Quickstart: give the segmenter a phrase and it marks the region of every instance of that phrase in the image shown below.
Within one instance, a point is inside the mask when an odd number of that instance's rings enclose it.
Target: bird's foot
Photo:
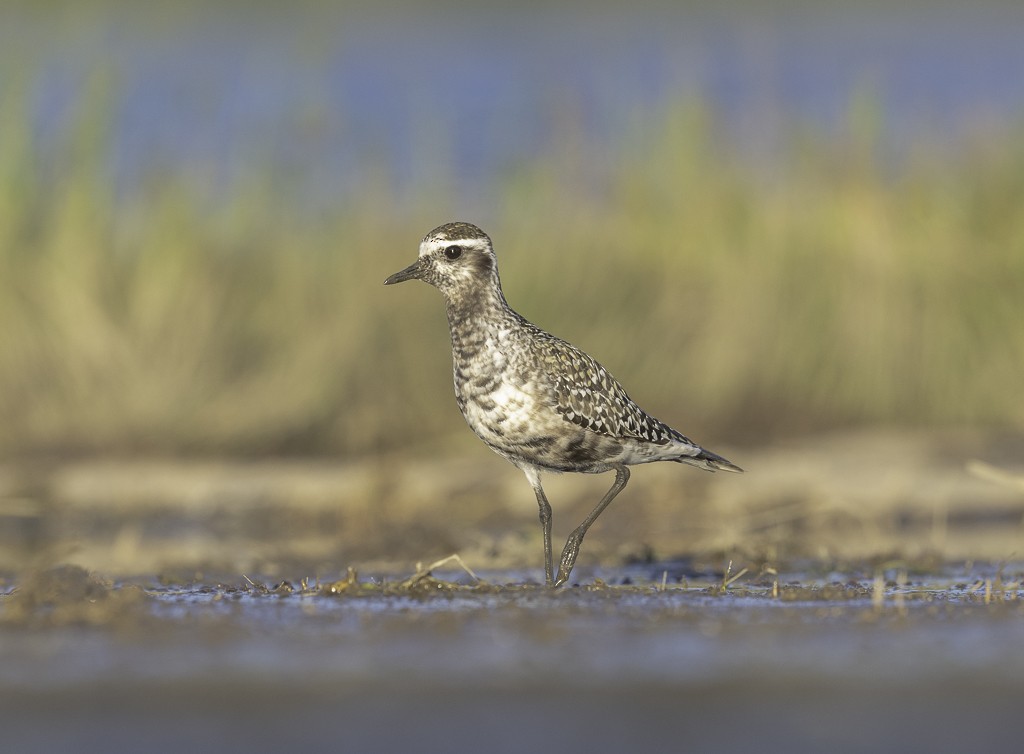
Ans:
[[[553,586],[558,587],[565,583],[568,579],[572,571],[579,552],[582,539],[582,534],[577,531],[572,533],[568,539],[561,555],[558,571],[558,575],[554,582]]]

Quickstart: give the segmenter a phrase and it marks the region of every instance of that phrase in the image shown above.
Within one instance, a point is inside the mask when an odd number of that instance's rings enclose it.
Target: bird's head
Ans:
[[[420,243],[418,259],[410,266],[388,277],[383,284],[388,285],[412,279],[418,279],[428,283],[439,289],[449,301],[455,302],[474,297],[485,291],[495,290],[500,294],[496,259],[490,238],[479,228],[469,223],[453,222],[438,227],[428,233]]]

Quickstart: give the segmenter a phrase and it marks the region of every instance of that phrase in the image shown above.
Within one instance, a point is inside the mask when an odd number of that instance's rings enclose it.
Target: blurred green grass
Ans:
[[[765,164],[753,164],[717,138],[714,117],[701,102],[682,102],[638,119],[634,135],[615,152],[596,152],[570,123],[534,160],[494,177],[493,235],[509,300],[525,317],[590,351],[624,382],[641,405],[697,438],[741,441],[761,435],[865,424],[1024,427],[1024,128],[993,143],[980,140],[952,152],[924,146],[893,162],[875,142],[884,115],[854,102],[847,138],[825,140],[794,124],[791,140]],[[452,399],[443,306],[433,290],[383,289],[382,278],[413,260],[420,236],[442,222],[460,218],[454,176],[435,174],[412,192],[395,187],[383,171],[328,216],[309,216],[277,166],[255,164],[248,179],[212,208],[193,171],[155,164],[148,183],[129,196],[116,196],[110,173],[109,115],[117,89],[101,81],[83,99],[60,139],[59,176],[38,176],[29,108],[31,86],[11,87],[0,107],[0,426],[0,453],[16,454],[103,452],[358,454],[467,435]]]

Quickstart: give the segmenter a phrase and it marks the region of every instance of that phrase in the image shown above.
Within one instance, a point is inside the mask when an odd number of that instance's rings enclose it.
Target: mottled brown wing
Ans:
[[[663,445],[673,440],[693,444],[688,439],[666,425],[650,416],[637,405],[609,372],[593,358],[566,342],[538,329],[537,333],[543,333],[541,371],[547,375],[553,387],[557,410],[566,420],[595,432],[617,438],[633,438]]]

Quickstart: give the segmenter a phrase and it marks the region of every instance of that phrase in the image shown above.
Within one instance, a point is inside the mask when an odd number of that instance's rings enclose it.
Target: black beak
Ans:
[[[385,286],[406,281],[412,279],[418,279],[421,277],[422,269],[420,260],[418,260],[406,268],[390,276],[384,282]]]

